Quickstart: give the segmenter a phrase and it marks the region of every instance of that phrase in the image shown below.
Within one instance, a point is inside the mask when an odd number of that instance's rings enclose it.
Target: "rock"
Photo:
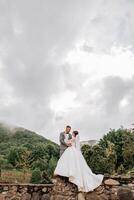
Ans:
[[[41,200],[50,200],[50,194],[43,194],[41,198]]]
[[[80,192],[78,194],[78,200],[85,200],[85,197],[84,193]]]
[[[88,194],[87,192],[86,199],[87,200],[109,200],[109,196],[108,196],[105,194],[98,195],[94,192],[89,192]]]
[[[95,192],[98,194],[102,194],[104,191],[104,187],[100,186],[99,187],[95,189]]]
[[[38,192],[36,191],[38,191],[38,187],[34,187],[34,191]]]
[[[22,195],[22,200],[31,200],[31,194],[27,193]]]
[[[22,188],[20,188],[19,192],[23,194],[27,193],[28,188],[26,187]]]
[[[12,186],[10,189],[10,191],[15,192],[17,192],[17,186]]]
[[[39,193],[35,192],[33,192],[32,199],[30,200],[40,200],[40,196]]]
[[[133,194],[131,190],[126,188],[120,188],[117,192],[117,198],[120,200],[134,200],[134,198]]]
[[[117,195],[118,186],[113,186],[111,189],[111,193],[113,193]]]
[[[102,194],[99,196],[99,200],[109,200],[109,196],[106,195],[106,194]]]
[[[117,194],[116,196],[113,192],[110,196],[110,200],[117,200]]]
[[[69,179],[64,177],[58,176],[54,177],[55,179],[55,180],[53,179],[54,186],[52,191],[51,194],[51,198],[49,199],[54,200],[77,200],[77,194],[78,190],[76,185],[72,183],[71,183],[67,180]]]
[[[6,200],[21,200],[21,198],[19,197],[13,197],[9,199],[6,198]]]
[[[0,194],[0,200],[5,200],[5,196]]]
[[[47,192],[47,188],[45,187],[41,189],[43,190],[42,191],[45,193]]]
[[[133,190],[134,188],[134,184],[133,183],[129,183],[128,186],[129,188]]]
[[[117,186],[121,184],[117,181],[113,179],[108,179],[104,181],[104,184],[110,186]]]
[[[104,194],[109,195],[110,195],[110,191],[106,189],[104,190]]]
[[[86,194],[86,196],[85,200],[100,200],[98,196],[95,192],[90,192]]]
[[[5,195],[8,193],[5,191],[3,191],[2,194]]]
[[[4,186],[3,189],[4,191],[8,191],[8,186]]]

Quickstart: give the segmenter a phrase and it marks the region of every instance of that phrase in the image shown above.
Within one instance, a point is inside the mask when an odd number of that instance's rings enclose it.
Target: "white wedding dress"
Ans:
[[[101,185],[103,179],[103,175],[99,174],[99,175],[94,174],[91,170],[87,164],[87,163],[81,152],[80,147],[79,136],[78,134],[72,143],[72,146],[67,148],[61,156],[58,162],[54,172],[54,175],[58,175],[62,176],[69,177],[69,181],[77,185],[79,191],[86,192],[92,191],[100,185]]]

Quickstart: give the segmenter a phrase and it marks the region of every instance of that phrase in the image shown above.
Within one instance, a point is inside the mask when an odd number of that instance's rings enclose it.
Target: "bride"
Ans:
[[[58,175],[68,177],[70,182],[71,182],[77,185],[79,191],[83,192],[87,192],[92,191],[96,188],[101,184],[103,179],[103,175],[99,174],[99,175],[94,174],[89,167],[86,162],[86,161],[83,156],[80,149],[80,144],[79,135],[78,131],[73,131],[72,135],[72,139],[65,141],[69,144],[71,144],[72,145],[68,147],[61,156],[58,162],[54,172],[54,175]]]

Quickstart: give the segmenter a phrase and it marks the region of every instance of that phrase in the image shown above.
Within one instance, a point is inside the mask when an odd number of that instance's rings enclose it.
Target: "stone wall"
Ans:
[[[134,196],[134,176],[128,176],[105,177],[104,181],[103,181],[102,185],[97,188],[92,192],[86,193],[79,193],[77,189],[76,185],[72,184],[73,183],[68,182],[68,178],[57,176],[53,178],[53,184],[0,184],[0,200],[85,200],[130,200],[134,199],[133,194]]]
[[[0,200],[50,200],[50,194],[52,190],[53,186],[53,184],[0,184]]]
[[[67,178],[62,178],[58,176],[54,178],[53,183],[54,181],[54,186],[51,195],[51,200],[95,200],[130,200],[134,199],[134,177],[132,176],[127,176],[105,177],[103,182],[102,185],[101,185],[92,192],[84,193],[78,193],[77,188],[74,184],[70,183],[69,183]]]

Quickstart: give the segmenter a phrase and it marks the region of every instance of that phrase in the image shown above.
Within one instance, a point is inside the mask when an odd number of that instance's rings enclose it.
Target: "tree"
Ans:
[[[42,159],[42,160],[39,159],[35,161],[31,164],[32,170],[33,170],[37,168],[38,168],[42,171],[46,170],[44,171],[47,171],[49,168],[49,164],[47,160],[46,159]]]
[[[41,182],[42,177],[41,176],[41,172],[39,168],[37,168],[33,170],[31,178],[31,183],[33,183],[37,184]]]
[[[20,157],[19,159],[18,147],[12,147],[10,150],[10,151],[7,158],[9,163],[10,163],[15,167],[17,167],[17,165],[19,161]]]
[[[47,171],[48,171],[49,177],[51,177],[52,178],[54,170],[55,170],[57,162],[57,160],[54,156],[50,158],[52,159],[49,160],[49,165]]]
[[[111,173],[111,170],[114,170],[108,165],[110,165],[108,157],[107,157],[105,149],[104,149],[98,145],[94,145],[96,146],[93,146],[93,151],[92,155],[90,159],[91,160],[90,164],[91,168],[93,171],[94,172],[98,174],[103,173],[101,174],[107,173]]]
[[[81,149],[83,155],[86,160],[88,165],[90,166],[91,164],[91,160],[93,152],[92,147],[92,146],[86,144],[82,146]]]
[[[124,162],[122,153],[123,143],[123,138],[124,130],[121,128],[117,130],[114,130],[116,129],[110,130],[108,134],[104,135],[104,137],[100,140],[99,145],[103,147],[103,148],[107,148],[108,146],[108,142],[110,142],[114,144],[115,146],[115,150],[117,157],[117,161],[116,168],[118,168],[118,166],[119,166]]]
[[[134,164],[134,140],[133,139],[128,137],[124,142],[123,149],[122,148],[122,153],[124,160],[124,165],[126,169],[130,169],[133,168]]]
[[[59,156],[59,148],[56,148],[54,145],[50,144],[46,144],[45,147],[45,149],[44,149],[46,153],[48,156],[48,161],[51,160],[52,157],[54,157],[58,158]]]
[[[4,160],[3,156],[0,156],[0,176],[1,178],[2,170],[2,165],[3,165],[5,160]]]
[[[38,160],[43,161],[44,159],[48,160],[49,155],[47,153],[45,149],[45,145],[43,144],[39,144],[41,143],[37,144],[36,145],[32,151],[30,156],[29,161],[31,164],[36,161]]]
[[[98,144],[92,147],[85,145],[82,148],[82,152],[88,164],[95,173],[107,173],[112,174],[116,172],[123,173],[133,169],[134,163],[134,134],[130,131],[122,127],[116,130],[112,129],[105,135],[103,137],[98,143]]]
[[[22,169],[23,170],[24,178],[25,179],[26,172],[30,166],[29,159],[31,152],[26,149],[28,148],[22,147],[13,147],[15,148],[11,148],[11,150],[8,156],[8,162],[12,164],[15,168],[20,169]]]

